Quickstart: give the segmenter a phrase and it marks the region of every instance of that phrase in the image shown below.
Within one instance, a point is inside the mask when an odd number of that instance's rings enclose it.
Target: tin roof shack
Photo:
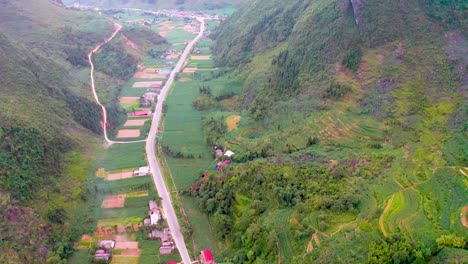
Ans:
[[[113,240],[101,240],[97,242],[97,246],[101,248],[107,249],[111,249],[115,247],[115,241]]]
[[[214,264],[214,258],[211,251],[208,249],[206,249],[201,251],[200,259],[202,264]]]
[[[137,170],[136,170],[133,172],[134,176],[145,176],[151,172],[149,166],[144,166],[146,167],[141,167]]]
[[[150,211],[149,213],[150,219],[150,224],[155,226],[156,224],[157,226],[160,219],[160,214],[158,210],[154,211]]]
[[[94,255],[95,260],[102,260],[109,261],[111,258],[110,250],[108,249],[97,249]]]
[[[157,98],[157,93],[155,92],[147,92],[141,97],[140,98],[140,107],[151,107],[155,102],[155,98]]]
[[[154,240],[158,239],[161,240],[162,244],[166,243],[171,242],[172,236],[171,238],[170,230],[167,228],[163,228],[163,230],[161,231],[157,230],[153,230],[153,231],[149,233],[149,238]]]
[[[149,203],[149,209],[152,211],[157,211],[158,209],[157,202],[154,200],[150,200]]]

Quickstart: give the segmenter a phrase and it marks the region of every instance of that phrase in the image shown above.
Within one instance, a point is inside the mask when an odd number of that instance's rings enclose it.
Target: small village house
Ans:
[[[214,264],[214,258],[212,254],[211,250],[207,249],[203,250],[202,249],[200,256],[200,260],[202,264]]]

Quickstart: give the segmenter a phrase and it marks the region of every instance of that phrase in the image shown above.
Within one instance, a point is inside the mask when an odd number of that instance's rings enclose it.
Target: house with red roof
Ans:
[[[200,259],[202,264],[213,264],[215,263],[214,260],[212,253],[209,249],[206,249],[201,251]]]

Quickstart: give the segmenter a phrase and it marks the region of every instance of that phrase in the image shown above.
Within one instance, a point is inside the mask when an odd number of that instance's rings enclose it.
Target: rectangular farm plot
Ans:
[[[138,102],[139,98],[140,97],[120,97],[119,100],[120,103],[131,104]]]
[[[135,78],[146,79],[166,79],[167,77],[167,75],[166,74],[156,73],[137,72],[136,72],[133,77]]]
[[[192,55],[191,58],[193,60],[209,60],[211,59],[211,55]]]
[[[143,126],[148,119],[134,119],[130,120],[127,120],[125,124],[124,123],[124,127],[135,126]]]
[[[186,73],[194,73],[199,69],[191,67],[186,67],[188,68],[184,68],[183,72]]]
[[[125,172],[124,172],[108,174],[106,179],[109,181],[125,179],[130,178],[131,178],[135,175],[133,175],[133,171],[127,171]]]
[[[163,83],[162,81],[155,81],[151,82],[136,82],[133,84],[133,88],[158,88],[162,87]]]
[[[135,138],[140,137],[140,133],[141,134],[139,129],[122,129],[118,131],[117,138]]]
[[[101,206],[101,208],[123,208],[125,205],[125,199],[126,195],[124,194],[121,194],[117,195],[110,195],[106,197],[105,198],[102,203]]]

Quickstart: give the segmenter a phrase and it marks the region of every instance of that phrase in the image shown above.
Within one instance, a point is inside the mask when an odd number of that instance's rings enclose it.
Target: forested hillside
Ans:
[[[74,73],[82,67],[87,66],[86,56],[91,47],[106,37],[112,29],[112,25],[105,19],[89,13],[74,13],[52,4],[46,0],[36,1],[0,1],[0,263],[59,263],[71,254],[72,243],[86,230],[93,227],[92,213],[86,208],[93,198],[87,195],[87,181],[91,164],[88,148],[97,142],[97,137],[101,132],[100,122],[101,116],[100,108],[92,101],[87,80],[79,78]]]
[[[320,0],[306,1],[257,0],[235,13],[220,26],[214,37],[216,44],[214,48],[217,65],[236,70],[244,82],[244,89],[238,101],[238,108],[243,115],[238,128],[208,141],[235,151],[234,160],[238,165],[211,178],[198,180],[188,192],[198,199],[199,208],[210,216],[218,239],[225,246],[224,259],[236,263],[417,263],[432,262],[464,263],[468,258],[467,245],[468,229],[462,225],[462,208],[468,205],[467,159],[468,155],[467,128],[468,119],[467,92],[467,1]]]

